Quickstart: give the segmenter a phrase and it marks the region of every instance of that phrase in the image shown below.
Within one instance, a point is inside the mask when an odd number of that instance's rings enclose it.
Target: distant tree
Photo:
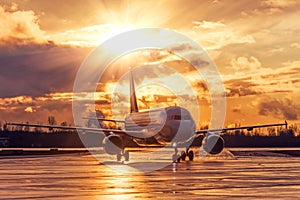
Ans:
[[[5,122],[3,125],[3,130],[6,131],[14,131],[14,126],[7,126],[7,125]]]
[[[294,128],[294,132],[297,133],[299,132],[298,127],[295,123]]]
[[[48,116],[48,124],[51,125],[56,125],[57,124],[56,120],[54,116]]]
[[[63,121],[63,123],[62,121],[60,125],[63,126],[68,126],[68,123],[65,121]]]
[[[288,127],[290,131],[291,130],[292,130],[294,135],[295,136],[299,134],[299,133],[298,129],[297,124],[292,124]]]
[[[233,135],[240,135],[241,131],[242,130],[234,130],[233,133]]]
[[[244,130],[241,130],[240,134],[241,136],[245,136],[246,134]]]
[[[287,131],[287,135],[290,137],[294,137],[295,135],[294,129],[290,129],[288,130]]]
[[[251,134],[254,136],[259,136],[260,135],[258,130],[256,129],[251,130],[253,131],[249,131],[253,133]]]
[[[287,137],[286,136],[290,137],[294,137],[295,135],[293,129],[292,129],[288,128],[290,129],[285,129],[281,131],[280,130],[280,134],[281,138],[283,136]]]
[[[19,132],[23,131],[23,126],[19,125],[16,126],[16,131],[20,131]]]
[[[2,130],[5,131],[7,131],[8,130],[6,122],[5,124],[4,122]]]
[[[40,127],[35,127],[34,130],[35,133],[41,133],[42,131]],[[40,124],[38,121],[36,124]]]
[[[25,132],[29,132],[30,130],[29,126],[25,126],[24,129]],[[26,122],[26,124],[29,124],[29,122]]]
[[[276,132],[274,127],[270,127],[272,128],[267,128],[268,132],[268,136],[276,136]]]

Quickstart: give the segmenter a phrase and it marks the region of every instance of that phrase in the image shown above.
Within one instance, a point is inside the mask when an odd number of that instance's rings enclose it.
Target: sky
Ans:
[[[61,0],[44,1],[36,0],[17,0],[13,1],[1,0],[0,8],[0,120],[38,123],[47,123],[47,116],[54,116],[59,123],[66,121],[69,124],[73,124],[72,105],[73,84],[78,70],[90,52],[107,39],[122,32],[139,28],[165,28],[177,31],[191,38],[204,48],[218,68],[226,91],[226,125],[238,123],[244,125],[282,122],[286,120],[290,123],[300,123],[300,62],[300,28],[299,24],[300,2],[295,0],[252,0],[236,1],[232,0],[194,1],[190,0],[158,1],[109,1],[89,0],[85,1]],[[138,103],[141,109],[178,104],[189,107],[194,101],[180,83],[176,83],[178,72],[186,78],[196,94],[200,109],[200,119],[196,124],[209,123],[211,113],[211,101],[206,82],[195,75],[189,63],[165,52],[149,51],[125,56],[111,66],[99,83],[97,94],[97,108],[110,118],[122,118],[128,111],[128,97],[124,91],[128,91],[125,81],[117,83],[128,69],[140,65],[141,60],[156,67],[141,76],[136,76]],[[145,85],[145,80],[155,83],[171,82],[178,91],[177,97],[170,89],[153,84]],[[87,114],[91,112],[87,95],[82,102],[86,104]],[[113,103],[117,112],[110,111]],[[162,66],[168,66],[168,70],[162,70]],[[111,91],[123,91],[118,94]]]

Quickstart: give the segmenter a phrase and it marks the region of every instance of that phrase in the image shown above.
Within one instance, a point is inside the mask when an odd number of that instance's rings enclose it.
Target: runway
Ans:
[[[145,173],[121,173],[117,170],[111,168],[104,164],[100,164],[92,155],[76,153],[72,154],[7,157],[0,160],[0,199],[155,199],[231,199],[298,199],[300,195],[300,157],[268,156],[234,156],[229,153],[212,157],[197,157],[194,162],[169,163],[166,167],[156,171]],[[131,153],[135,160],[124,164],[115,162],[109,163],[120,169],[131,169],[132,166],[146,162],[143,157],[138,162],[140,152],[136,151]],[[164,162],[159,160],[151,163],[154,165]]]

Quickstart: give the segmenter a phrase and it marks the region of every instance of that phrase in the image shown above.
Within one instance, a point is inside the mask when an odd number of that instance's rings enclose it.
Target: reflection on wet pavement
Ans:
[[[292,157],[238,157],[234,158],[230,157],[218,157],[198,158],[193,162],[172,163],[160,170],[147,173],[122,173],[111,168],[104,164],[100,164],[93,156],[80,154],[70,154],[68,155],[61,155],[38,157],[25,157],[0,159],[0,199],[99,199],[151,199],[155,198],[166,199],[192,199],[196,198],[207,199],[229,199],[233,198],[240,199],[297,199],[300,195],[300,158]],[[130,170],[132,165],[136,165],[140,163],[136,161],[131,163],[123,164],[115,162],[113,165],[120,169]],[[158,164],[153,161],[153,165]]]

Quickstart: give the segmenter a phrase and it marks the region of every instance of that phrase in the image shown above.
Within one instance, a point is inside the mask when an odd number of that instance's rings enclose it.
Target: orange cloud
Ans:
[[[296,104],[292,101],[290,99],[284,98],[286,99],[263,99],[259,104],[259,114],[262,115],[272,115],[276,118],[280,119],[293,120],[298,120],[299,118],[300,105]]]
[[[224,78],[224,85],[227,90],[229,114],[233,121],[242,118],[256,123],[265,117],[269,119],[276,112],[283,116],[283,109],[275,111],[270,108],[264,112],[266,115],[258,115],[259,103],[251,107],[247,106],[253,99],[258,102],[263,98],[269,99],[273,98],[290,109],[284,99],[287,94],[293,102],[300,98],[299,63],[299,28],[298,24],[299,8],[299,3],[295,1],[264,0],[260,1],[245,1],[238,3],[231,1],[175,1],[172,5],[166,0],[150,7],[150,3],[145,1],[135,1],[119,4],[115,2],[105,2],[94,0],[87,4],[75,1],[71,4],[67,1],[54,0],[45,2],[15,0],[19,4],[2,2],[0,8],[0,64],[1,68],[0,85],[9,86],[0,88],[0,116],[4,119],[30,119],[34,122],[50,115],[62,118],[58,120],[71,121],[71,94],[73,81],[77,70],[88,51],[78,48],[84,46],[94,46],[123,27],[132,24],[138,27],[163,27],[173,29],[187,35],[204,46],[217,64]],[[209,97],[207,85],[191,72],[191,67],[180,59],[156,52],[150,52],[150,54],[141,54],[130,63],[117,67],[118,71],[113,73],[107,71],[99,88],[101,92],[112,91],[105,86],[111,85],[128,70],[129,65],[134,67],[146,61],[152,64],[162,64],[168,66],[182,74],[193,87],[197,93],[201,108],[209,109]],[[184,95],[185,89],[182,84],[176,84],[175,78],[170,74],[164,72],[158,73],[148,71],[144,78],[156,82],[171,82],[180,91],[180,95]],[[118,93],[117,99],[119,103],[116,108],[117,114],[122,116],[128,112],[128,101],[124,93]],[[147,101],[153,101],[154,95],[159,95],[159,91],[139,90],[139,98],[145,103],[144,107],[149,107]],[[109,110],[110,98],[105,95],[97,101],[100,110]],[[183,45],[176,45],[180,50],[190,53],[193,49]],[[155,99],[160,103],[170,97],[166,94]],[[84,105],[93,103],[89,96],[85,96]],[[143,82],[140,77],[136,77],[137,86]],[[126,92],[128,85],[123,84],[122,90]],[[274,105],[280,105],[274,101]]]
[[[256,95],[276,93],[295,93],[299,92],[299,80],[298,76],[300,69],[300,62],[298,61],[282,63],[280,68],[276,68],[274,69],[266,67],[263,67],[263,65],[257,58],[252,56],[251,58],[245,57],[240,57],[231,60],[231,74],[227,75],[223,75],[224,83],[227,90],[227,96],[231,97],[238,96]]]
[[[297,4],[296,0],[266,0],[261,2],[263,3],[261,4],[274,8],[285,8],[293,6]]]
[[[115,27],[111,24],[99,24],[101,25],[96,25],[85,27],[79,29],[69,30],[59,33],[51,35],[51,40],[53,40],[60,44],[75,46],[85,46],[89,47],[92,46],[96,46],[98,45],[114,33],[116,34],[118,32],[116,27]]]
[[[24,109],[25,112],[32,113],[37,111],[35,110],[31,107],[27,107]]]
[[[0,98],[0,116],[1,116],[0,120],[15,121],[21,121],[28,120],[33,123],[37,122],[41,122],[45,123],[47,121],[47,117],[51,115],[56,117],[58,121],[66,121],[71,122],[73,121],[72,116],[71,108],[72,108],[71,102],[63,97],[60,99],[53,99],[52,96],[57,96],[57,94],[50,94],[49,96],[37,97],[34,98],[29,96],[19,96],[11,98]]]
[[[220,22],[204,21],[194,21],[193,24],[194,24],[193,29],[192,37],[198,40],[200,43],[204,45],[206,49],[219,49],[225,46],[232,44],[248,44],[255,43],[256,41],[252,35],[248,34],[244,34],[241,30],[236,28],[236,27],[226,25],[226,24]]]
[[[291,44],[290,47],[294,48],[298,48],[296,49],[300,48],[300,43],[296,42],[295,42]]]
[[[241,57],[231,59],[231,60],[230,64],[231,62],[232,68],[236,71],[234,72],[239,73],[247,71],[247,72],[252,71],[250,72],[254,71],[254,72],[261,69],[262,65],[261,63],[256,57],[252,56],[249,58],[241,56]]]
[[[203,20],[205,21],[195,21],[193,22],[195,26],[193,27],[196,28],[210,29],[223,28],[227,26],[224,23],[220,22],[215,22],[207,21]]]
[[[39,42],[43,41],[45,38],[45,32],[41,30],[39,25],[38,22],[38,18],[37,16],[32,10],[22,11],[17,10],[17,6],[16,4],[12,4],[10,11],[6,10],[4,7],[0,6],[0,38],[1,40],[5,40],[10,38],[14,38],[27,40],[31,40]]]

